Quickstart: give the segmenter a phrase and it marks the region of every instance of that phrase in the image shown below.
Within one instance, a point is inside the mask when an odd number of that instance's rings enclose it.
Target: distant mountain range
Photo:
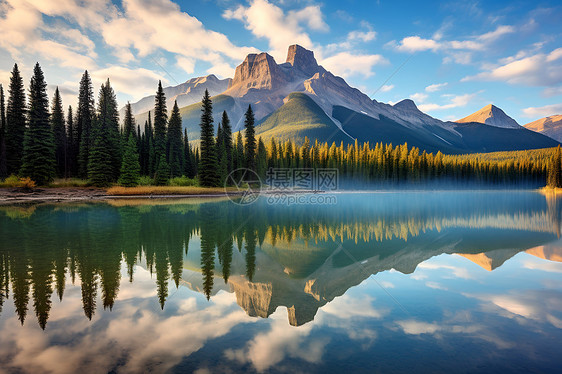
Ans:
[[[562,115],[554,115],[552,116],[546,117],[524,125],[524,127],[528,129],[542,134],[550,137],[554,139],[559,142],[562,142]]]
[[[222,111],[226,110],[232,122],[234,131],[243,130],[243,114],[251,103],[257,120],[256,134],[266,140],[272,136],[279,140],[291,139],[299,143],[306,137],[321,142],[351,143],[356,140],[373,144],[378,142],[400,144],[404,142],[430,152],[458,153],[532,149],[556,146],[558,141],[520,126],[500,109],[491,105],[457,122],[445,122],[421,112],[412,100],[404,100],[394,105],[390,105],[373,100],[359,90],[348,85],[343,78],[335,76],[318,64],[312,52],[298,45],[289,46],[286,62],[279,64],[267,53],[249,54],[237,68],[233,79],[220,80],[213,75],[192,79],[180,85],[164,89],[170,109],[175,99],[181,108],[183,127],[187,130],[190,140],[199,140],[200,101],[205,88],[213,97],[215,121],[219,122]],[[154,103],[154,96],[149,96],[132,105],[133,112],[141,125],[145,122]]]

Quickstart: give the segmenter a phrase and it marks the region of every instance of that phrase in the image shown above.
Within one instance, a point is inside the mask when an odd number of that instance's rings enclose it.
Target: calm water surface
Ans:
[[[411,192],[338,194],[336,204],[268,205],[266,198],[244,207],[219,199],[113,201],[106,203],[0,207],[0,372],[12,373],[263,372],[495,372],[559,372],[562,362],[562,250],[560,235],[562,205],[557,199],[532,192]]]

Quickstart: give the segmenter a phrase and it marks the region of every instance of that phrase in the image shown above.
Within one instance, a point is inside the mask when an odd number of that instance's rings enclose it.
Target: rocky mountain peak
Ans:
[[[468,116],[455,122],[462,123],[475,122],[497,127],[505,128],[520,129],[521,127],[515,120],[510,117],[501,109],[492,104],[489,104],[484,107],[478,111]]]
[[[283,71],[279,67],[272,56],[266,53],[261,53],[259,54],[248,54],[243,63],[236,67],[234,79],[232,80],[230,88],[237,87],[245,90],[254,88],[255,89],[266,89],[273,90],[283,85],[285,80]]]
[[[402,110],[406,110],[410,111],[414,110],[415,111],[419,111],[414,101],[410,99],[405,99],[399,102],[392,106],[394,107]]]
[[[305,73],[309,76],[311,76],[317,72],[319,68],[319,66],[314,56],[314,52],[306,49],[299,45],[295,44],[290,46],[289,47],[286,62],[293,66],[295,68]]]

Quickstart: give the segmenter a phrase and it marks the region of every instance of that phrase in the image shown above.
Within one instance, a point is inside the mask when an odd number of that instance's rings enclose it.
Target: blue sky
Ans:
[[[410,2],[342,0],[337,1],[275,0],[205,0],[201,1],[139,0],[108,1],[104,0],[0,0],[0,81],[6,88],[14,61],[20,64],[27,84],[34,63],[38,60],[44,69],[50,90],[57,85],[62,89],[64,105],[75,105],[79,79],[85,67],[92,73],[97,92],[99,84],[109,77],[117,92],[120,105],[154,93],[158,78],[168,85],[175,85],[193,77],[213,73],[220,77],[231,77],[235,68],[249,52],[266,51],[283,63],[288,45],[296,43],[313,50],[322,65],[378,101],[394,103],[406,98],[413,98],[420,108],[434,117],[449,120],[461,118],[490,103],[500,107],[521,124],[549,115],[562,113],[562,7],[557,1],[467,1],[414,1]]]

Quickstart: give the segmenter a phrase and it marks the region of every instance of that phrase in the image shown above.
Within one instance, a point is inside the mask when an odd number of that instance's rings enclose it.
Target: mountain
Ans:
[[[562,142],[562,115],[555,115],[547,117],[528,123],[523,126],[528,129],[542,134],[550,137],[554,139],[559,142]]]
[[[194,78],[190,79],[183,83],[176,86],[171,86],[163,88],[169,110],[173,107],[174,100],[177,100],[179,108],[185,106],[195,103],[200,102],[206,88],[211,96],[219,94],[226,90],[230,83],[231,79],[219,79],[213,74],[207,76]],[[155,95],[150,95],[131,105],[133,114],[137,115],[154,109]],[[124,112],[124,107],[121,111]]]
[[[279,64],[268,53],[250,54],[236,67],[234,77],[230,80],[221,81],[224,88],[222,92],[210,91],[214,105],[215,123],[217,123],[223,110],[227,110],[234,131],[244,130],[244,112],[251,104],[256,118],[256,133],[266,140],[273,135],[279,140],[291,139],[300,144],[308,136],[311,141],[344,143],[349,144],[356,141],[374,143],[378,142],[400,144],[406,142],[428,152],[463,153],[515,150],[551,147],[560,144],[546,136],[529,131],[520,126],[500,109],[491,105],[458,122],[445,122],[421,112],[412,100],[404,100],[394,105],[385,104],[372,99],[359,90],[348,85],[344,79],[331,73],[317,63],[313,52],[298,45],[291,45],[288,50],[286,61]],[[200,97],[181,107],[183,123],[191,140],[199,140]],[[138,122],[143,123],[151,106],[145,106],[143,113],[136,113]],[[218,79],[213,76],[208,76],[206,82]],[[153,98],[145,98],[146,102],[153,102]],[[190,97],[194,95],[195,90],[191,88]]]
[[[478,111],[462,119],[455,121],[458,123],[483,123],[491,126],[503,128],[514,129],[520,129],[521,127],[516,121],[507,115],[504,111],[497,107],[491,104],[489,104]]]

